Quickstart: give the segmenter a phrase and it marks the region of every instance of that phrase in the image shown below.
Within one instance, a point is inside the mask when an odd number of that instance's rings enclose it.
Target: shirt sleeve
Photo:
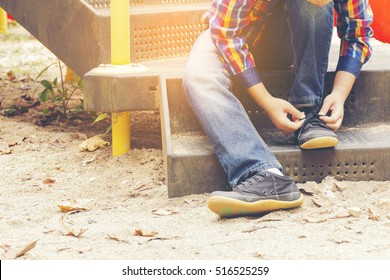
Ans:
[[[338,35],[341,40],[340,55],[336,71],[345,71],[351,73],[357,77],[361,71],[362,65],[368,61],[372,53],[372,47],[370,43],[370,39],[373,35],[373,31],[370,25],[372,23],[373,17],[372,11],[368,0],[334,0],[335,8],[337,15],[337,27]]]
[[[261,82],[259,74],[256,68],[252,54],[249,52],[246,38],[244,30],[251,24],[251,12],[256,0],[214,0],[207,16],[212,41],[215,45],[227,69],[238,78],[242,85],[248,88]]]

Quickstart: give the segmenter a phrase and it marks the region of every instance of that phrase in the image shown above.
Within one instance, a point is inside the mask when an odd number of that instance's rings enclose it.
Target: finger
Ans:
[[[299,121],[293,122],[289,120],[288,120],[282,124],[280,130],[284,132],[290,133],[294,132],[300,128],[303,125],[304,121],[305,120],[301,120]]]
[[[332,102],[327,99],[325,99],[323,104],[318,114],[324,116],[331,110]]]
[[[300,120],[305,118],[305,113],[300,111],[292,105],[288,103],[287,112],[285,112],[291,115],[293,120]]]
[[[341,117],[331,116],[320,116],[320,119],[326,123],[327,124],[335,124],[340,118]]]
[[[328,127],[334,131],[336,132],[340,127],[342,123],[342,119],[338,120],[336,123],[332,124],[326,124],[327,126]]]

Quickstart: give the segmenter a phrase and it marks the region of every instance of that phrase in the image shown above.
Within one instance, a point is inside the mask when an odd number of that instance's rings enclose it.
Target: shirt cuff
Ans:
[[[260,76],[256,68],[250,68],[240,73],[236,74],[236,76],[235,76],[241,84],[246,89],[251,87],[261,82]]]
[[[338,66],[337,64],[336,72],[339,71],[344,71],[348,72],[352,74],[356,77],[358,77],[360,73],[363,63],[360,61],[352,57],[348,56],[341,56],[340,58],[339,56]]]

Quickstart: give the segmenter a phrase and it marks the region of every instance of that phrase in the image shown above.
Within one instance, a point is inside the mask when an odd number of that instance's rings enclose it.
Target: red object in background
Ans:
[[[374,20],[371,26],[374,31],[374,37],[378,40],[383,42],[390,43],[390,0],[369,0],[374,16]],[[337,17],[337,13],[335,13],[335,17],[334,24],[336,27]]]
[[[374,31],[374,37],[379,40],[383,42],[390,43],[390,1],[388,0],[369,0],[370,4],[372,8],[374,16],[374,20],[371,26],[373,26],[372,27]]]
[[[8,13],[7,15],[8,19],[12,21],[14,21],[14,20]]]

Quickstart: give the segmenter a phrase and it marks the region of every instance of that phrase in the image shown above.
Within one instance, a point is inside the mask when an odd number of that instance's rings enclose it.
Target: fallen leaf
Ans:
[[[109,145],[109,142],[104,141],[104,140],[97,136],[94,136],[82,142],[79,146],[79,150],[82,151],[91,151],[91,152],[103,147]]]
[[[136,229],[134,232],[135,237],[136,236],[147,237],[153,237],[157,235],[159,233],[157,232],[144,232],[140,229]]]
[[[350,214],[354,217],[358,217],[361,216],[362,212],[362,210],[360,208],[356,207],[350,207],[347,209]]]
[[[12,147],[17,145],[18,144],[15,140],[14,142],[8,143],[8,147]]]
[[[12,81],[16,80],[16,77],[13,71],[11,70],[7,72],[7,80]]]
[[[310,223],[321,223],[327,221],[327,219],[325,218],[320,217],[316,217],[306,216],[308,217],[304,217],[303,220],[304,221]]]
[[[347,243],[351,242],[350,241],[340,238],[333,238],[329,240],[338,244]]]
[[[308,182],[299,186],[299,190],[300,190],[305,194],[310,196],[319,192],[318,186],[317,183],[313,182]]]
[[[64,221],[64,216],[61,216],[60,220],[66,232],[65,231],[64,235],[69,236],[73,236],[78,238],[79,237],[88,230],[86,229],[80,228],[79,230],[71,229],[68,227],[66,225]]]
[[[258,252],[254,252],[256,253],[253,253],[253,257],[260,259],[266,259],[266,257],[262,254]]]
[[[70,249],[72,248],[69,247],[62,247],[64,248],[60,248],[56,251],[59,252]]]
[[[128,243],[128,241],[126,240],[119,239],[118,237],[107,234],[108,239],[120,242]]]
[[[389,210],[390,208],[390,199],[386,198],[380,198],[377,202],[377,207],[381,209],[385,209]]]
[[[339,209],[337,209],[337,211],[333,217],[334,218],[346,218],[351,216],[351,214],[347,209],[343,208]]]
[[[55,180],[50,178],[48,178],[44,180],[43,183],[46,184],[54,184],[55,182]]]
[[[344,191],[347,187],[347,185],[342,182],[334,182],[333,185],[334,188],[331,189],[336,190],[341,192]]]
[[[329,198],[318,196],[314,196],[312,199],[312,200],[316,206],[321,207],[329,207],[333,205],[333,202],[328,199]]]
[[[87,164],[92,162],[95,161],[100,153],[101,152],[97,152],[92,158],[84,160],[83,162],[82,160],[83,166],[84,166],[88,165]]]
[[[83,204],[91,202],[93,200],[86,200],[82,202],[80,201],[74,200],[70,200],[72,201],[68,201],[58,206],[61,211],[62,212],[66,212],[77,211],[81,212],[85,211],[89,211],[90,209],[82,205]]]
[[[4,149],[0,149],[0,155],[4,155],[11,154],[12,153],[12,149],[11,149],[8,147]]]
[[[261,229],[270,228],[275,228],[273,227],[263,226],[261,227],[253,227],[249,229],[245,230],[242,230],[242,233],[250,233]]]
[[[157,209],[153,209],[155,210],[152,210],[152,214],[159,216],[166,216],[173,215],[178,213],[178,211],[174,210]]]
[[[372,209],[368,208],[368,219],[375,221],[379,221],[380,220],[380,216],[377,215],[373,213]]]
[[[133,189],[136,190],[142,191],[153,188],[149,185],[145,184],[141,184],[141,185]]]
[[[179,236],[176,236],[172,237],[157,237],[148,239],[147,242],[153,241],[156,240],[163,240],[161,241],[168,240],[175,240],[180,238]]]
[[[4,257],[8,259],[15,259],[19,257],[24,255],[35,247],[38,240],[37,240],[30,243],[25,246],[20,250],[17,250],[10,247],[12,246],[6,245],[1,245],[0,247],[4,249],[5,252]]]
[[[55,229],[52,229],[48,228],[44,230],[43,233],[46,234],[50,233],[55,231]]]

